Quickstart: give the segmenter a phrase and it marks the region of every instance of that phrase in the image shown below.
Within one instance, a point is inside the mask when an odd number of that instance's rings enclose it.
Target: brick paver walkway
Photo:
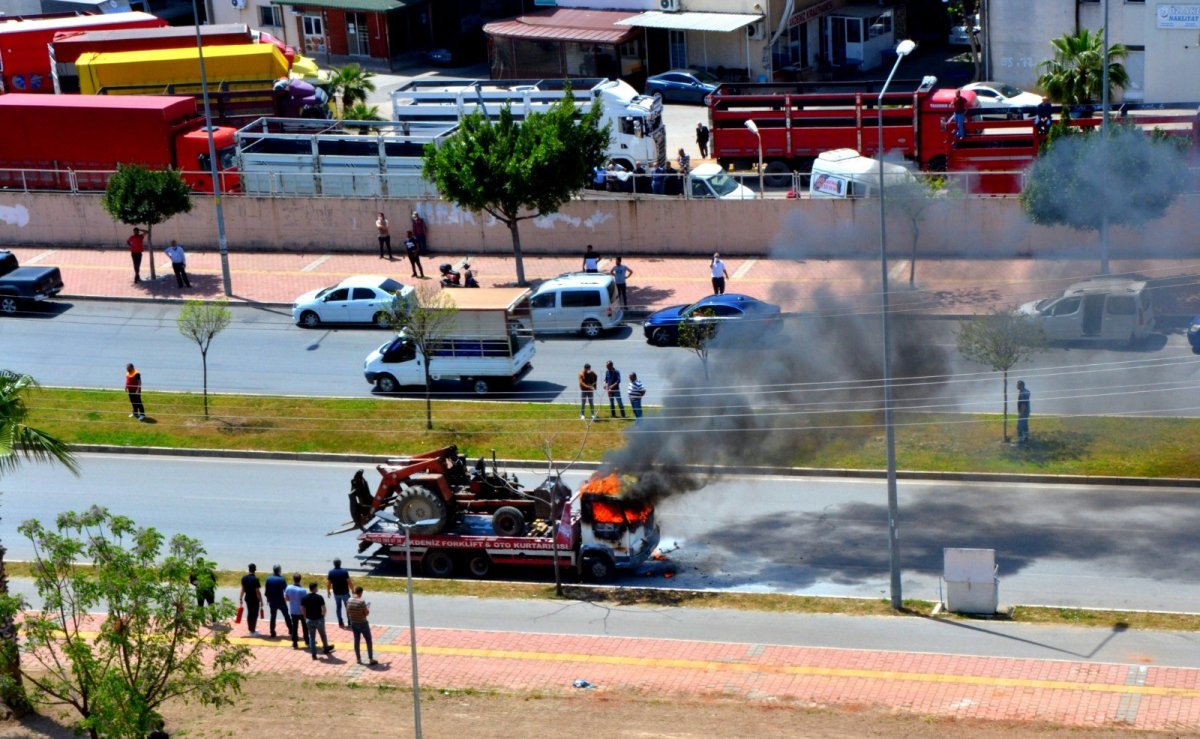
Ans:
[[[756,701],[789,701],[837,706],[874,706],[920,714],[966,718],[1046,721],[1081,727],[1121,727],[1163,731],[1200,729],[1200,669],[1042,660],[655,639],[471,631],[425,628],[418,630],[419,669],[422,688],[571,692],[574,679],[585,679],[603,691],[635,691],[659,694],[718,695]],[[371,683],[411,684],[408,630],[394,627],[373,628],[377,667],[364,667],[354,663],[351,633],[334,625],[328,630],[335,652],[314,662],[306,651],[293,651],[289,641],[246,637],[243,626],[236,627],[235,640],[254,647],[254,671],[285,671]]]

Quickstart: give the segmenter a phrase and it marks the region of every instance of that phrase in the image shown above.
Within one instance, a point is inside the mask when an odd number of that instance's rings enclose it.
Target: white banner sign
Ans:
[[[1200,4],[1159,4],[1157,8],[1157,29],[1178,29],[1191,30],[1200,29]]]

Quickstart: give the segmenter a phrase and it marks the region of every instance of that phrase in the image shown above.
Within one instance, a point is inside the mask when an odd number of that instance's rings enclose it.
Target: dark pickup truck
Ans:
[[[16,256],[10,252],[0,250],[0,315],[16,315],[24,303],[44,300],[55,296],[62,290],[64,285],[59,268],[55,267],[20,267]]]

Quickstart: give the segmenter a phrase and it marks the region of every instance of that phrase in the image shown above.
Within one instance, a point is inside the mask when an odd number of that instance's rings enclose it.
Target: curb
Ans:
[[[932,471],[897,471],[897,479],[915,481],[950,481],[1063,485],[1093,485],[1178,488],[1186,490],[1200,489],[1200,478],[1161,478],[1013,473],[942,472]],[[131,447],[91,444],[76,444],[73,449],[82,453],[170,456],[204,458],[337,463],[373,465],[385,463],[388,458],[377,455],[359,454],[281,452],[269,451],[204,449],[181,449],[158,447]],[[737,465],[708,468],[694,467],[684,468],[689,472],[697,474],[794,477],[826,477],[850,479],[886,479],[886,470],[864,470],[837,468],[807,468],[750,466]],[[544,462],[537,460],[497,459],[497,465],[525,470],[544,469]],[[593,471],[601,467],[601,462],[577,462],[572,465],[574,469]]]

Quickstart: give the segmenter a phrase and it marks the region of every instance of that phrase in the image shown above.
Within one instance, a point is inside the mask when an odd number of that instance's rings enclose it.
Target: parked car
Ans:
[[[7,251],[0,251],[0,315],[16,315],[24,304],[48,299],[58,294],[63,289],[64,285],[59,268],[55,267],[34,266],[20,267],[16,255]]]
[[[1032,110],[1043,101],[1042,95],[1022,90],[1012,85],[1003,82],[981,81],[965,85],[962,89],[975,92],[978,107],[990,113],[1001,113],[1010,118],[1032,117],[1036,111]],[[1029,109],[1022,113],[1021,108]]]
[[[348,277],[334,286],[308,292],[296,299],[292,309],[293,319],[300,325],[307,328],[314,328],[324,323],[348,324],[353,323],[371,323],[381,328],[388,328],[390,324],[390,314],[397,306],[399,301],[415,301],[415,290],[389,277],[368,275]]]
[[[704,103],[705,97],[714,92],[719,84],[718,78],[707,72],[688,69],[676,69],[648,77],[644,91],[648,95],[658,95],[665,101]]]
[[[726,199],[743,200],[754,199],[758,198],[758,193],[746,187],[733,178],[718,163],[703,163],[692,169],[688,177],[689,185],[689,194],[692,199]]]
[[[948,45],[955,46],[969,46],[971,33],[977,35],[981,32],[980,19],[980,15],[976,14],[972,17],[973,25],[970,30],[966,24],[953,26],[950,30],[947,41]]]
[[[1094,340],[1099,341],[1124,341],[1131,345],[1148,337],[1154,329],[1155,317],[1150,291],[1145,281],[1111,278],[1097,278],[1069,286],[1061,297],[1045,299],[1024,304],[1018,310],[1018,314],[1028,317],[1042,327],[1047,339],[1054,341]]]
[[[557,333],[582,333],[589,338],[596,338],[605,331],[618,327],[623,319],[623,310],[620,304],[614,278],[610,275],[599,273],[572,273],[548,280],[539,285],[529,300],[534,334]]]
[[[1187,338],[1194,354],[1200,354],[1200,316],[1196,316],[1190,325],[1187,332]]]
[[[725,294],[708,296],[692,304],[668,307],[651,314],[645,321],[643,327],[645,338],[650,343],[661,347],[678,343],[680,325],[686,322],[698,324],[711,322],[723,327],[729,324],[753,322],[771,329],[781,327],[780,307],[743,294]]]

